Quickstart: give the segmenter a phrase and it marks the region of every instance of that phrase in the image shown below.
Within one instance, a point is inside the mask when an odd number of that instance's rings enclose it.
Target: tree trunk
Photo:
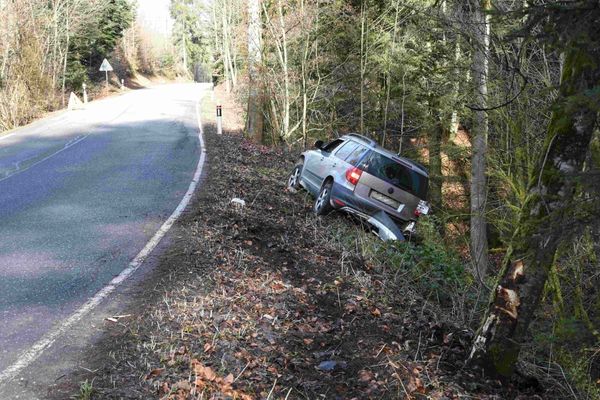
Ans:
[[[442,210],[442,168],[441,151],[442,131],[443,133],[442,121],[437,117],[430,133],[428,142],[429,158],[429,171],[430,181],[429,198],[434,211]],[[443,229],[443,224],[439,227]]]
[[[248,106],[246,126],[247,134],[260,144],[263,140],[263,124],[264,126],[262,83],[259,75],[262,58],[261,54],[262,50],[261,23],[260,11],[261,9],[260,0],[248,0],[248,11],[249,15],[248,30],[248,58],[249,80],[249,89]]]
[[[398,30],[399,8],[399,1],[396,1],[394,5],[395,9],[394,27],[392,33],[391,43],[386,52],[386,77],[385,81],[386,89],[386,97],[384,110],[383,123],[383,133],[381,145],[385,148],[387,136],[387,128],[388,118],[390,99],[392,79],[391,70],[391,60],[392,56],[391,53],[395,50],[396,44],[396,39]]]
[[[400,132],[398,150],[398,154],[400,155],[402,154],[404,137],[405,115],[405,111],[406,91],[406,84],[405,80],[406,80],[407,71],[404,71],[402,78],[402,89],[401,106],[400,115],[401,119],[400,124]]]
[[[471,246],[471,255],[478,273],[481,278],[486,275],[488,267],[488,246],[485,214],[487,198],[486,161],[487,156],[488,128],[488,119],[486,110],[475,111],[473,130],[472,158],[471,175],[471,222],[470,226]],[[475,48],[472,67],[475,84],[475,91],[474,95],[477,107],[484,110],[487,106],[487,83],[489,52],[489,39],[490,31],[489,16],[485,12],[490,9],[490,0],[484,0],[475,9],[473,17],[473,24],[475,31]]]
[[[287,138],[290,133],[290,83],[288,65],[287,40],[283,14],[283,6],[281,0],[279,0],[277,5],[279,21],[279,28],[281,31],[281,60],[284,83],[283,115],[282,128],[282,137]]]
[[[308,59],[310,34],[306,34],[304,49],[304,54],[301,61],[301,76],[302,98],[302,137],[303,149],[307,149],[307,122],[308,104],[307,81],[307,65]]]
[[[457,78],[460,72],[458,67],[455,67],[454,71],[455,75],[455,80],[453,84],[453,94],[452,94],[454,103],[453,108],[451,113],[449,131],[449,139],[452,143],[456,138],[460,121],[457,109],[456,109],[459,97],[460,88],[460,84]],[[460,61],[461,55],[460,42],[458,37],[456,37],[455,50],[455,61],[456,66]]]
[[[65,107],[66,103],[66,79],[68,59],[70,42],[70,15],[69,4],[68,0],[67,0],[66,5],[65,20],[66,18],[66,39],[64,61],[62,75],[62,106]]]
[[[231,80],[232,81],[231,66],[229,51],[228,30],[229,29],[226,16],[227,10],[227,1],[223,1],[223,5],[221,10],[222,30],[222,50],[223,58],[224,74],[226,86],[226,90],[229,94],[232,88]]]
[[[595,254],[596,267],[594,268],[599,269],[600,269],[600,221],[596,221],[590,228],[591,237],[592,237],[594,256]]]
[[[367,15],[365,1],[363,0],[361,6],[361,25],[360,48],[360,133],[365,135],[364,117],[365,119],[364,112],[365,90],[365,79],[368,56],[367,47]]]
[[[233,8],[234,4],[230,2],[230,5],[227,10],[227,25],[228,27],[227,32],[227,36],[229,67],[231,75],[231,80],[232,86],[234,89],[237,85],[237,74],[235,47],[232,41],[231,34],[231,26],[233,26],[232,20]]]
[[[521,213],[517,229],[513,237],[487,312],[472,348],[470,359],[481,364],[490,374],[508,378],[514,371],[521,345],[525,339],[530,322],[539,303],[560,241],[569,239],[572,234],[569,226],[573,224],[575,208],[571,203],[577,186],[576,175],[581,172],[597,118],[594,100],[585,96],[593,96],[592,88],[600,81],[600,66],[596,63],[585,63],[580,60],[598,59],[598,46],[593,54],[586,54],[585,46],[579,48],[572,46],[566,55],[559,97],[546,135],[545,150],[538,161],[539,166]]]

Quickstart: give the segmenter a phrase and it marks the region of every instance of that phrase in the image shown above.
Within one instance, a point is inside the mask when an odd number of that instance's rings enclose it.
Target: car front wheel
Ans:
[[[301,188],[300,181],[300,177],[302,172],[303,164],[299,164],[294,167],[294,168],[288,179],[288,180],[287,184],[288,188],[292,188],[297,190]]]
[[[320,215],[324,215],[330,212],[333,208],[331,205],[331,195],[332,183],[328,182],[323,185],[315,202],[314,206],[314,210],[315,214]]]

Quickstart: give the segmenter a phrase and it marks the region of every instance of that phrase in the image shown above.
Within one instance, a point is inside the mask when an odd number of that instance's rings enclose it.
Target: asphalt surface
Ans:
[[[192,180],[200,154],[196,108],[197,101],[206,87],[194,84],[177,84],[136,91],[88,104],[86,109],[67,112],[40,121],[0,138],[0,373],[19,360],[20,355],[95,294],[126,267],[178,205]]]

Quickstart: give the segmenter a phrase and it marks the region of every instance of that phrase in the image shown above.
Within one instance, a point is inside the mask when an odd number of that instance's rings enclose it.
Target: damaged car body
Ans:
[[[406,235],[414,234],[418,216],[429,213],[429,206],[426,200],[428,185],[428,173],[425,168],[417,163],[386,150],[370,139],[358,134],[347,134],[326,144],[319,140],[315,144],[315,148],[302,153],[287,182],[288,187],[294,189],[304,188],[316,197],[313,211],[318,215],[326,214],[333,210],[341,210],[357,216],[365,220],[372,226],[375,233],[384,240],[404,240]]]

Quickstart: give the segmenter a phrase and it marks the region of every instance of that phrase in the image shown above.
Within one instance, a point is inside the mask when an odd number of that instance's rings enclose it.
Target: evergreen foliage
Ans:
[[[132,25],[135,17],[135,7],[127,0],[110,0],[103,3],[96,17],[75,34],[72,39],[72,46],[70,50],[72,55],[71,62],[78,62],[82,65],[89,68],[97,68],[104,58],[108,57],[116,47],[118,40],[122,37],[124,32]]]

